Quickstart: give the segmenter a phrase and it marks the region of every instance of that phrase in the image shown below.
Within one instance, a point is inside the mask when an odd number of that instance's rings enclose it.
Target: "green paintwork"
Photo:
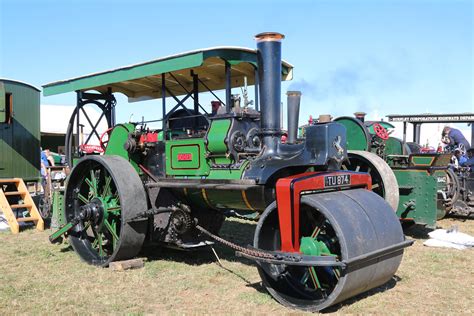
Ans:
[[[210,128],[207,135],[207,146],[209,153],[216,164],[230,164],[232,163],[231,159],[227,157],[228,151],[228,147],[226,141],[227,134],[231,125],[231,119],[219,119],[217,120],[212,120]]]
[[[55,242],[59,239],[65,234],[69,232],[75,226],[70,222],[67,223],[67,224],[63,226],[48,237],[51,242]]]
[[[157,76],[166,73],[170,73],[187,69],[195,69],[198,74],[201,66],[206,67],[205,62],[212,58],[227,62],[234,66],[244,63],[248,63],[254,66],[257,64],[257,57],[256,50],[250,49],[230,47],[222,47],[218,48],[204,49],[158,59],[133,65],[71,79],[50,83],[43,86],[43,90],[44,96],[48,96],[67,92],[92,90],[105,91],[110,87],[114,93],[119,90],[130,98],[140,97],[139,92],[132,87],[115,90],[117,88],[116,84],[127,81],[138,80],[144,78],[149,78],[148,84],[157,80]],[[213,90],[225,89],[225,81],[220,67],[207,67],[206,72],[211,72],[213,76],[220,79],[213,81],[206,81],[206,84]],[[291,80],[293,66],[283,61],[282,64],[282,80]],[[152,90],[156,90],[148,97],[153,98],[161,98],[161,91],[155,88],[161,86],[157,84]],[[254,74],[253,67],[250,67],[250,72],[246,74],[250,85],[254,80]],[[238,81],[232,80],[232,87],[241,87],[241,80]],[[173,91],[176,96],[181,95],[181,90]],[[143,89],[147,85],[141,85],[139,89]],[[202,87],[202,91],[205,91],[205,87]]]
[[[315,256],[338,256],[335,254],[331,253],[325,242],[318,239],[319,234],[321,231],[321,226],[316,226],[312,233],[310,237],[302,237],[300,241],[300,252],[306,255]],[[308,278],[310,276],[315,288],[322,288],[321,284],[317,275],[317,271],[314,266],[308,268]],[[333,268],[334,273],[336,277],[340,274],[340,271]],[[303,279],[302,282],[306,283],[308,279]]]
[[[436,188],[437,192],[441,192],[442,191],[446,188],[448,181],[448,177],[447,170],[435,170],[432,172],[432,176],[436,181]],[[441,195],[437,200],[437,220],[439,220],[443,218],[447,215],[448,211],[445,206]]]
[[[206,179],[241,179],[242,175],[246,168],[249,162],[250,161],[245,161],[240,167],[239,169],[232,169],[228,168],[224,169],[221,168],[217,169],[213,169],[211,168],[209,175]]]
[[[139,161],[139,158],[129,154],[125,149],[124,145],[127,140],[129,133],[135,131],[135,125],[131,123],[127,123],[123,124],[119,124],[115,126],[109,136],[109,140],[106,146],[105,155],[117,155],[122,157],[129,161],[138,173],[140,170],[138,166],[137,161]]]
[[[406,155],[407,153],[407,149],[404,150],[404,146],[403,141],[397,138],[393,137],[389,137],[389,138],[385,143],[385,154],[388,155]]]
[[[52,209],[51,228],[53,229],[57,229],[62,226],[66,224],[66,219],[64,209],[64,191],[63,191],[56,190],[52,192]]]
[[[62,157],[63,157],[62,155],[51,151],[51,155],[53,158],[55,165],[60,165],[62,161]]]
[[[413,219],[414,222],[421,225],[425,225],[430,228],[435,228],[437,217],[437,191],[437,178],[432,176],[425,170],[416,170],[403,168],[397,169],[393,169],[399,186],[400,196],[399,204],[397,214],[401,219]]]
[[[3,88],[3,94],[0,87],[0,93],[4,101],[6,92],[12,95],[12,105],[13,115],[11,123],[0,123],[0,178],[9,178],[16,177],[24,179],[26,181],[38,181],[40,177],[40,93],[38,89],[34,87],[24,83],[11,80],[1,79],[0,84]]]
[[[216,119],[212,121],[207,136],[208,143],[207,146],[209,152],[213,155],[223,155],[225,156],[228,150],[227,144],[224,142],[231,124],[231,119]]]
[[[157,140],[159,141],[163,141],[164,139],[164,132],[162,131],[160,131],[157,136]]]
[[[348,150],[361,150],[368,151],[368,140],[366,135],[364,131],[364,127],[354,119],[352,118],[341,117],[333,121],[341,124],[346,127],[346,134],[347,146],[346,144]]]
[[[120,227],[121,217],[121,213],[120,198],[110,175],[106,172],[103,176],[103,180],[95,174],[93,170],[90,170],[90,174],[85,178],[84,182],[88,185],[89,189],[87,196],[83,196],[78,193],[78,198],[85,204],[89,203],[93,200],[100,201],[103,211],[102,217],[100,223],[94,229],[94,239],[91,243],[94,250],[98,252],[99,256],[104,257],[107,255],[104,246],[108,246],[112,242],[112,253],[115,249],[119,240],[120,232],[117,227]],[[83,224],[86,226],[91,225],[90,221]]]
[[[0,82],[0,123],[5,122],[6,116],[6,94],[4,84],[3,82]]]
[[[431,166],[435,158],[435,156],[434,155],[426,156],[419,156],[413,155],[411,158],[411,164],[414,166],[422,166],[426,167],[427,166]]]
[[[166,174],[174,176],[207,176],[211,170],[205,155],[205,144],[203,139],[199,138],[189,138],[191,139],[173,140],[166,141]],[[183,160],[182,156],[187,156],[187,158]]]
[[[44,85],[43,94],[47,96],[81,90],[84,91],[96,87],[104,85],[108,85],[119,82],[150,76],[198,66],[202,63],[202,52],[188,55],[175,58],[155,61],[141,64],[131,67],[126,67],[87,76],[80,77],[69,80],[56,82]]]

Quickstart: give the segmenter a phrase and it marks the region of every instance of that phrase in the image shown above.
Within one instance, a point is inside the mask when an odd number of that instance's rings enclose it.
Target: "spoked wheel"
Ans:
[[[395,212],[398,208],[399,198],[399,189],[397,180],[394,173],[385,161],[378,156],[370,152],[353,150],[348,152],[348,161],[344,162],[341,169],[359,172],[365,172],[369,173],[372,179],[372,191],[385,199]]]
[[[460,194],[460,189],[461,187],[460,182],[457,176],[452,169],[447,169],[447,187],[446,185],[447,195],[451,198],[451,202],[450,204],[452,205],[458,201]]]
[[[81,212],[87,214],[84,220],[77,225],[69,235],[70,243],[78,255],[89,264],[105,266],[113,261],[133,258],[140,250],[146,235],[147,225],[146,220],[139,220],[135,218],[139,213],[147,210],[147,200],[143,185],[138,175],[129,162],[118,156],[89,156],[80,161],[70,174],[65,193],[65,207],[66,217],[69,221]]]
[[[335,256],[339,261],[346,260],[383,248],[396,244],[405,239],[396,215],[387,203],[373,192],[358,189],[346,191],[306,195],[301,198],[300,223],[300,252],[309,255]],[[258,268],[264,286],[275,299],[285,306],[311,311],[319,311],[341,301],[387,282],[393,276],[401,261],[403,251],[401,250],[390,255],[371,262],[344,270],[338,267],[309,267],[259,263]],[[264,212],[257,226],[254,241],[254,247],[269,250],[280,250],[280,228],[276,203],[272,203]]]

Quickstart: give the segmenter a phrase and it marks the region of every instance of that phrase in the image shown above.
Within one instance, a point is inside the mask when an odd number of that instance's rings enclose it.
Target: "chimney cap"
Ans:
[[[319,115],[318,123],[324,123],[331,122],[332,118],[333,117],[329,114],[321,114],[323,115]]]
[[[367,113],[363,112],[356,112],[353,114],[357,117],[365,117]]]
[[[290,96],[300,96],[302,95],[301,91],[287,91],[286,95],[287,94],[288,96],[292,95]]]
[[[286,37],[282,34],[277,32],[264,32],[256,35],[255,36],[255,40],[259,42],[262,41],[280,41]]]

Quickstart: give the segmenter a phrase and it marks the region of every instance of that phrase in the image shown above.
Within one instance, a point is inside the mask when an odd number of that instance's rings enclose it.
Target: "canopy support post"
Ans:
[[[230,113],[231,109],[231,65],[226,60],[225,65],[225,69],[226,89],[226,103],[225,105],[226,109],[226,113]]]
[[[413,141],[418,144],[421,145],[420,142],[420,136],[421,124],[417,123],[414,123],[413,129],[414,127]]]
[[[403,142],[406,143],[406,138],[407,126],[407,122],[403,122]]]
[[[162,73],[161,76],[162,85],[161,83],[162,104],[162,119],[163,117],[162,125],[163,135],[163,139],[166,140],[166,136],[167,122],[165,121],[166,113],[166,88],[165,73]]]
[[[199,82],[198,75],[193,72],[195,71],[191,70],[191,74],[193,81],[193,91],[194,109],[194,113],[196,116],[198,112],[199,114],[199,105],[200,107],[199,100]],[[194,126],[197,127],[198,125],[198,116],[194,117]]]

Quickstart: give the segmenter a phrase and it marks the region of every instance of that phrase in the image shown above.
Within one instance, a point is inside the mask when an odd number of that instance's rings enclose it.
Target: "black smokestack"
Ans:
[[[281,41],[285,36],[275,32],[258,33],[255,37],[257,44],[257,58],[259,81],[259,91],[261,110],[261,126],[264,137],[264,145],[269,152],[275,151],[281,132],[281,126],[280,122],[281,112]]]
[[[355,118],[356,118],[362,122],[366,121],[365,120],[366,113],[364,112],[355,112],[354,114]]]
[[[301,91],[288,91],[287,94],[288,121],[288,134],[287,143],[291,144],[295,143],[297,138],[298,124],[300,105],[301,95]]]

